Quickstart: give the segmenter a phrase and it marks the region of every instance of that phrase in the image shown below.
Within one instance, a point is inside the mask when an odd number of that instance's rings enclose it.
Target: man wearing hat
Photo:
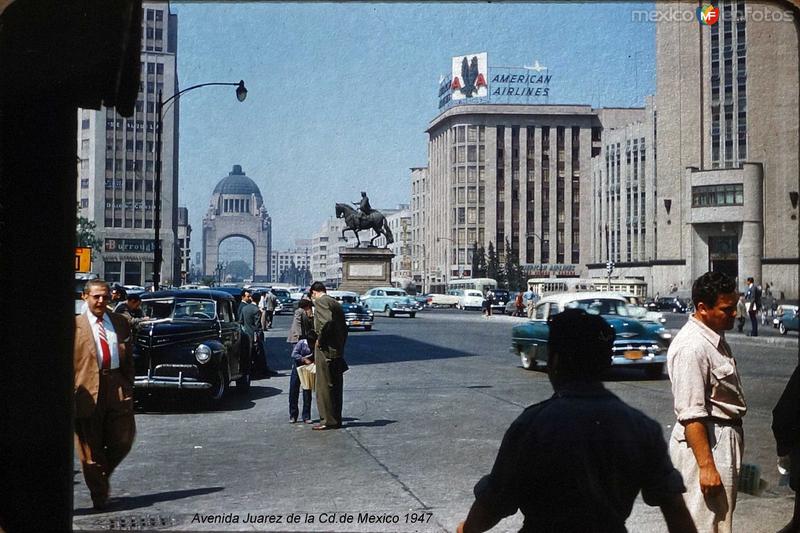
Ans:
[[[142,321],[149,320],[149,317],[144,315],[144,313],[141,307],[141,296],[137,293],[132,293],[127,295],[126,303],[118,307],[117,311],[128,320],[132,330],[135,330]]]
[[[491,473],[481,479],[474,488],[476,498],[465,521],[458,526],[459,533],[483,532],[520,509],[525,518],[522,531],[624,532],[626,520],[640,491],[646,504],[660,507],[670,532],[696,532],[681,495],[685,489],[680,475],[670,461],[660,425],[639,411],[628,406],[603,386],[600,376],[610,365],[615,332],[599,315],[591,315],[580,309],[567,309],[550,320],[548,361],[549,377],[555,392],[550,399],[527,408],[511,425],[504,437]]]

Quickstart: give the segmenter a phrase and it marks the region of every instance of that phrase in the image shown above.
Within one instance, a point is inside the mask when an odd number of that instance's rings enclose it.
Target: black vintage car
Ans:
[[[143,294],[142,299],[142,311],[152,320],[143,322],[136,331],[133,351],[136,374],[134,385],[137,397],[145,398],[148,392],[167,389],[201,392],[213,405],[221,400],[231,381],[235,381],[237,390],[245,392],[249,389],[251,360],[249,343],[234,313],[234,299],[229,293],[213,290],[169,290]]]

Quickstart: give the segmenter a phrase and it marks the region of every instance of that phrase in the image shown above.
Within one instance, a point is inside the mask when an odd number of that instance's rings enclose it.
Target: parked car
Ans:
[[[481,310],[484,299],[483,295],[480,291],[473,289],[455,289],[450,291],[450,293],[459,297],[459,302],[457,308],[465,310],[470,309],[474,309]]]
[[[133,353],[136,375],[134,384],[136,397],[141,399],[149,392],[165,389],[200,392],[213,404],[218,404],[226,393],[231,381],[235,382],[237,391],[246,392],[250,386],[251,356],[250,343],[234,313],[234,298],[226,292],[215,290],[171,290],[147,293],[142,296],[142,311],[153,320],[143,322],[135,333]]]
[[[603,292],[586,292],[582,293],[559,293],[542,298],[535,306],[533,319],[512,328],[512,353],[520,357],[523,368],[534,369],[540,361],[546,364],[549,333],[548,319],[567,308],[583,308],[589,313],[601,315],[615,330],[616,336],[613,349],[612,364],[617,366],[630,365],[642,367],[647,377],[657,378],[662,375],[667,356],[667,345],[671,337],[661,324],[640,321],[630,315],[627,302],[624,298],[613,293]]]
[[[295,308],[295,300],[291,297],[290,293],[287,289],[274,287],[269,290],[276,296],[278,302],[275,311],[275,315],[282,313],[282,312],[293,313]]]
[[[348,291],[328,291],[327,294],[341,303],[348,328],[355,327],[363,327],[365,331],[371,331],[374,319],[374,314],[363,306],[357,293]]]
[[[491,306],[493,312],[498,312],[502,314],[506,314],[506,306],[509,301],[513,302],[513,298],[510,297],[510,292],[505,289],[495,289],[491,291],[493,292],[494,298]]]
[[[364,305],[372,312],[382,312],[387,316],[392,317],[398,314],[405,314],[414,319],[418,310],[416,304],[411,297],[409,297],[405,290],[391,287],[377,287],[367,291],[361,298]]]
[[[775,319],[778,323],[778,328],[781,335],[786,335],[788,331],[800,331],[800,311],[798,305],[783,304],[778,307]]]
[[[690,304],[687,300],[674,296],[664,296],[656,299],[650,304],[648,305],[648,309],[655,311],[665,311],[677,313],[686,313],[690,308]]]
[[[459,297],[451,294],[442,294],[432,293],[427,295],[428,299],[428,305],[431,307],[456,307],[459,302]]]

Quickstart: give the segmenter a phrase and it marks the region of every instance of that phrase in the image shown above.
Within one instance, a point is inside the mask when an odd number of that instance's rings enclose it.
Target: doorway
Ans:
[[[738,237],[734,235],[732,236],[709,236],[708,244],[709,248],[709,271],[722,272],[734,279],[738,279]]]

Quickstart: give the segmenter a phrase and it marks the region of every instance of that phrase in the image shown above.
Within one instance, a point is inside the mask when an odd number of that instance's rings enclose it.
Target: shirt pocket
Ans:
[[[738,405],[742,403],[739,390],[738,379],[735,366],[730,362],[726,361],[714,367],[711,371],[712,377],[711,381],[712,389],[712,397],[717,403],[732,404]]]

